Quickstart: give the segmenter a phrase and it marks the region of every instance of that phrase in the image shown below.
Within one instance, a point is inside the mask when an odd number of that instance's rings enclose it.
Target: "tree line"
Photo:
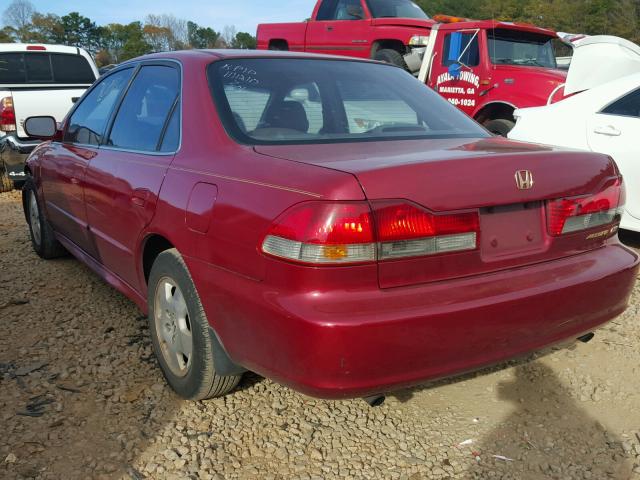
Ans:
[[[415,0],[428,13],[432,15],[439,13],[479,19],[489,19],[493,18],[498,20],[526,22],[564,32],[594,35],[602,34],[619,36],[640,44],[640,0]]]
[[[4,26],[0,31],[0,43],[15,42],[61,44],[77,46],[86,50],[93,55],[99,66],[117,63],[142,55],[155,52],[199,48],[231,48],[252,49],[256,47],[256,38],[247,32],[238,32],[234,26],[225,26],[221,32],[169,14],[150,14],[142,21],[135,21],[128,24],[113,23],[106,25],[100,25],[75,11],[63,16],[38,12],[29,0],[14,0],[3,13]]]

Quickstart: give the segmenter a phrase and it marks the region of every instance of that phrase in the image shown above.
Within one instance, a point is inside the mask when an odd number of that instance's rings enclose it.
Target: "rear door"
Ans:
[[[100,80],[75,109],[68,120],[62,142],[52,142],[44,154],[40,174],[42,181],[45,203],[49,218],[55,229],[88,253],[92,253],[91,243],[88,234],[83,185],[86,169],[91,159],[98,155],[99,147],[113,109],[129,81],[133,72],[133,68],[127,68],[119,71]]]
[[[624,176],[627,187],[627,194],[626,211],[634,217],[640,219],[640,148],[638,141],[640,134],[640,88],[625,95],[591,117],[588,122],[587,129],[587,135],[590,148],[594,151],[607,154],[613,157]]]
[[[62,121],[77,100],[83,95],[86,90],[96,79],[96,75],[87,59],[83,55],[37,51],[0,53],[0,84],[11,89],[17,124],[17,135],[22,138],[27,138],[24,128],[24,120],[30,116],[47,115],[53,116],[58,122]],[[5,69],[11,71],[5,73]]]
[[[362,0],[324,0],[317,13],[317,20],[309,23],[307,30],[306,50],[313,53],[321,53],[339,55],[344,55],[369,59],[371,47],[371,20]]]
[[[88,222],[97,257],[102,264],[135,289],[139,287],[135,258],[135,249],[142,231],[150,222],[154,214],[158,195],[166,172],[179,146],[180,134],[180,71],[178,66],[171,62],[144,63],[138,70],[116,112],[109,132],[105,137],[97,155],[91,159],[85,182],[85,193]]]

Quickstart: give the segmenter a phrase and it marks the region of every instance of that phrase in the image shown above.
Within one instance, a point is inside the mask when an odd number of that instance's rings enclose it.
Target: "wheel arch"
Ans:
[[[141,252],[141,267],[144,281],[144,285],[148,285],[149,278],[153,264],[156,258],[163,252],[170,249],[175,248],[172,242],[168,240],[165,236],[155,233],[147,235],[142,243]]]
[[[504,119],[514,121],[513,113],[517,108],[515,105],[504,101],[494,101],[483,105],[475,114],[474,118],[478,123],[483,124],[489,120]]]
[[[373,42],[370,54],[370,58],[373,59],[378,51],[384,49],[389,49],[394,50],[403,55],[407,53],[407,48],[405,44],[401,41],[397,39],[389,39],[378,39]]]
[[[282,50],[287,51],[291,48],[289,48],[289,44],[287,40],[282,38],[273,38],[275,39],[270,39],[268,43],[268,49],[271,50]],[[282,47],[280,48],[272,48],[274,47]]]

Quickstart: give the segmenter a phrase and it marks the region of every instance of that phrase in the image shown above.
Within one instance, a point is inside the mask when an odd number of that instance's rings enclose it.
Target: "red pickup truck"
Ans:
[[[514,125],[513,113],[515,109],[539,106],[562,99],[566,72],[557,67],[554,43],[560,41],[554,31],[526,24],[488,20],[480,21],[440,15],[431,18],[410,0],[318,0],[311,19],[302,23],[263,24],[258,26],[258,49],[284,50],[330,54],[375,59],[403,67],[495,134],[506,135]]]
[[[310,20],[300,23],[260,24],[257,31],[258,49],[285,50],[342,55],[379,60],[399,65],[411,71],[416,71],[420,68],[421,60],[420,50],[424,52],[431,27],[436,23],[416,4],[410,0],[318,0]]]

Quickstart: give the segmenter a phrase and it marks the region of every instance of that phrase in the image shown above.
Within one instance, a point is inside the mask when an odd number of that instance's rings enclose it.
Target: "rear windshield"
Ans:
[[[27,84],[31,83],[46,84],[92,84],[95,80],[95,75],[88,61],[80,55],[51,53],[29,52],[12,52],[10,53],[0,53],[0,84]]]
[[[368,5],[373,17],[376,18],[402,18],[425,19],[429,18],[427,14],[415,3],[409,0],[367,0]]]
[[[503,64],[507,65],[534,66],[550,68],[557,68],[556,57],[554,50],[553,42],[554,38],[546,35],[506,29],[497,29],[488,31],[488,43],[490,56],[492,63],[498,65]]]
[[[210,64],[208,74],[217,108],[228,133],[238,141],[249,144],[296,144],[436,138],[475,138],[488,136],[482,128],[430,89],[400,68],[372,63],[338,60],[265,58],[223,60]]]

